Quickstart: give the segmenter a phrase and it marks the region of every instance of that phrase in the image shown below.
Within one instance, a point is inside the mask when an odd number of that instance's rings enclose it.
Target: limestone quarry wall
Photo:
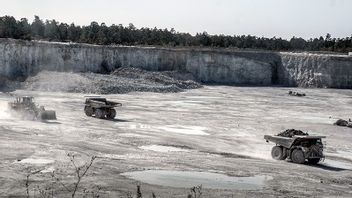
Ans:
[[[289,86],[307,87],[332,88],[352,88],[352,57],[349,56],[339,55],[309,54],[310,53],[280,53],[281,57],[282,64],[282,84]]]
[[[19,77],[33,75],[42,70],[82,72],[107,72],[122,66],[132,66],[154,71],[175,70],[187,71],[193,74],[198,81],[209,83],[234,84],[267,85],[271,85],[271,65],[266,62],[226,52],[216,51],[158,48],[142,47],[122,47],[100,46],[80,44],[72,44],[24,41],[4,39],[0,39],[0,75],[8,77],[13,79]]]
[[[122,66],[132,66],[154,71],[177,70],[186,71],[192,73],[198,81],[206,83],[241,85],[268,85],[277,84],[289,86],[318,87],[352,88],[352,56],[315,55],[302,53],[282,53],[255,51],[238,51],[222,50],[192,49],[142,47],[102,46],[79,44],[74,44],[16,40],[10,39],[0,39],[0,76],[12,79],[22,79],[44,70],[55,71],[84,72],[108,72]]]

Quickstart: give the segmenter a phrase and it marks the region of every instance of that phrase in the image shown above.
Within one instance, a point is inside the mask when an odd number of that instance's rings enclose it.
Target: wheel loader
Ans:
[[[21,97],[16,97],[15,101],[11,102],[9,102],[9,109],[13,112],[20,116],[24,119],[35,120],[56,120],[56,112],[51,110],[45,110],[44,106],[40,106],[36,105],[34,101],[34,97],[30,96],[25,96]]]
[[[102,119],[114,119],[116,115],[116,110],[113,108],[118,107],[123,105],[120,103],[109,101],[105,98],[95,97],[87,97],[85,102],[85,106],[84,110],[86,115],[90,117],[92,117],[94,114],[94,117]]]

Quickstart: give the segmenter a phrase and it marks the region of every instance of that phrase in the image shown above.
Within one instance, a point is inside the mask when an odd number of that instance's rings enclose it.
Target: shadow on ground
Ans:
[[[42,123],[49,124],[63,124],[61,122],[55,121],[46,121],[45,120],[41,121]]]
[[[352,170],[350,169],[342,168],[329,165],[323,164],[318,164],[316,165],[309,165],[311,166],[325,170],[332,171],[341,171]]]

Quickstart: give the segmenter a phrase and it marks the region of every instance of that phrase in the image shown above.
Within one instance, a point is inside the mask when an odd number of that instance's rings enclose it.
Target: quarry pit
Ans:
[[[206,86],[178,93],[147,93],[133,92],[126,94],[105,95],[109,99],[121,102],[123,106],[117,110],[117,120],[103,120],[85,116],[83,112],[84,93],[47,92],[20,90],[10,93],[0,93],[1,106],[0,119],[1,127],[0,194],[7,196],[24,196],[26,176],[30,171],[43,170],[40,174],[32,176],[30,189],[35,191],[37,185],[42,187],[51,181],[50,171],[54,171],[67,184],[74,183],[74,173],[66,153],[77,153],[78,164],[83,164],[92,156],[98,156],[87,176],[82,181],[82,188],[90,188],[101,187],[100,196],[105,197],[126,197],[129,192],[136,192],[136,184],[141,185],[143,196],[150,196],[154,192],[157,197],[186,197],[190,187],[203,184],[203,197],[257,196],[262,197],[306,197],[310,196],[351,197],[352,159],[351,144],[352,128],[333,126],[335,118],[348,117],[352,109],[351,104],[352,92],[348,90],[322,89],[304,89],[307,97],[292,97],[287,94],[288,90],[303,91],[299,89],[272,87],[250,87]],[[265,142],[263,138],[264,134],[275,134],[289,128],[298,128],[309,133],[327,136],[325,153],[327,158],[318,166],[300,165],[285,161],[275,161],[271,159],[270,152],[273,145]],[[38,103],[44,105],[48,109],[55,109],[59,118],[55,121],[27,121],[12,117],[4,110],[8,101],[13,100],[13,95],[33,95]],[[185,171],[195,173],[187,176],[188,180],[180,186],[178,178]],[[128,175],[139,171],[146,171],[147,177],[138,180],[138,176]],[[56,185],[55,192],[62,196],[66,193],[62,186]],[[156,176],[150,175],[154,171],[165,171]],[[239,183],[228,183],[228,178],[233,182],[241,178]],[[255,182],[252,186],[245,181]],[[216,183],[213,178],[219,178]]]
[[[202,185],[202,197],[351,197],[352,163],[352,128],[333,126],[335,120],[351,118],[352,102],[352,58],[346,55],[236,50],[146,47],[103,46],[69,43],[52,43],[40,41],[22,41],[7,39],[0,39],[0,153],[0,196],[26,196],[26,188],[34,195],[53,181],[52,172],[65,184],[73,184],[75,174],[67,154],[74,153],[78,164],[82,165],[93,156],[97,157],[81,183],[80,194],[84,189],[99,190],[101,197],[128,197],[136,192],[136,186],[140,186],[144,197],[151,197],[153,192],[157,197],[187,197],[191,187]],[[264,134],[276,134],[292,127],[313,134],[326,136],[325,148],[326,160],[315,166],[301,165],[286,161],[275,161],[271,159],[270,152],[273,145],[265,142]],[[26,95],[34,96],[37,103],[56,111],[58,120],[54,121],[38,121],[22,120],[10,114],[6,105],[16,97]],[[100,95],[124,105],[117,109],[117,118],[113,120],[103,120],[85,116],[83,111],[85,95]],[[61,184],[50,188],[59,196],[70,196]],[[289,91],[304,92],[306,97],[293,97],[288,95]],[[28,181],[27,175],[38,171]]]

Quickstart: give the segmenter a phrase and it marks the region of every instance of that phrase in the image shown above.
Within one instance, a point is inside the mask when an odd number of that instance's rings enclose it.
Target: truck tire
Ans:
[[[321,158],[310,158],[312,159],[308,159],[308,163],[312,165],[315,165],[319,163],[320,159]]]
[[[305,162],[305,158],[304,153],[301,149],[294,149],[291,154],[291,159],[294,163],[303,164]]]
[[[84,110],[86,115],[90,117],[92,116],[94,112],[93,108],[89,106],[85,106]]]
[[[284,151],[283,147],[279,146],[274,146],[272,149],[271,154],[273,159],[279,160],[283,160],[286,159],[287,156],[285,152]]]
[[[116,115],[116,110],[114,109],[110,109],[107,114],[108,115],[106,115],[108,119],[114,119]]]
[[[101,109],[96,109],[95,112],[95,117],[98,118],[103,119],[105,116],[104,111]]]

